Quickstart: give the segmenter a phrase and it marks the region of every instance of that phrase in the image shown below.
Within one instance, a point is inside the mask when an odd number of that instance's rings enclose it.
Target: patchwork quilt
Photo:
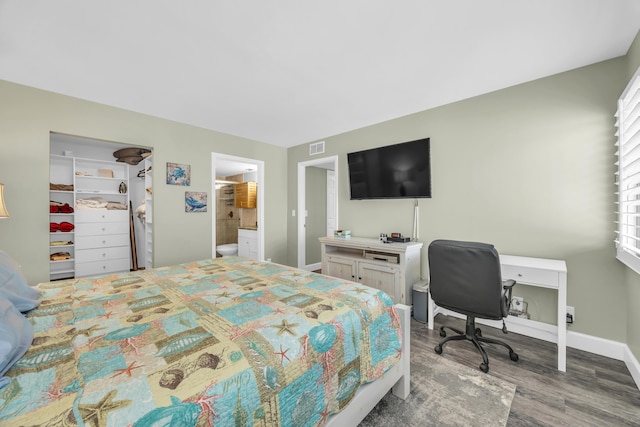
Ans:
[[[225,257],[145,271],[38,284],[43,296],[41,305],[27,314],[37,333],[30,350],[5,374],[11,378],[9,385],[0,390],[0,425],[83,426],[315,426],[324,424],[330,414],[338,412],[347,405],[360,385],[380,377],[400,359],[400,325],[391,298],[377,289],[272,263],[264,263],[240,257]]]

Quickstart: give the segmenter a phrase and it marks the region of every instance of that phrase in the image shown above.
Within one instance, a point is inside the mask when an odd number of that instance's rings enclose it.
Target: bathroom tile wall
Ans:
[[[216,190],[216,244],[219,245],[238,242],[238,227],[240,223],[239,209],[235,207],[233,185],[226,185]]]

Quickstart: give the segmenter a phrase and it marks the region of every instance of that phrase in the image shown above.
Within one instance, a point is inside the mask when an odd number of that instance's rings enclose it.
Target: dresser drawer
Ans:
[[[517,282],[530,283],[551,288],[559,288],[559,276],[557,271],[552,271],[548,270],[517,266],[507,265],[502,265],[501,268],[503,280],[512,279]]]
[[[78,209],[75,213],[75,223],[92,222],[124,222],[128,223],[129,219],[129,210],[102,210]]]
[[[122,246],[118,247],[110,247],[91,249],[80,249],[76,248],[76,263],[86,262],[90,262],[104,260],[122,259],[123,258],[128,259],[130,255],[129,246]]]
[[[76,247],[83,249],[100,248],[122,246],[129,246],[130,237],[129,234],[109,234],[107,235],[82,235],[76,236]]]
[[[104,235],[113,234],[129,234],[129,226],[128,222],[98,222],[96,223],[76,223],[75,232],[76,236]]]
[[[89,262],[76,262],[75,273],[75,277],[82,277],[112,273],[119,272],[126,272],[130,270],[130,264],[129,259],[116,259],[114,260],[109,260]]]

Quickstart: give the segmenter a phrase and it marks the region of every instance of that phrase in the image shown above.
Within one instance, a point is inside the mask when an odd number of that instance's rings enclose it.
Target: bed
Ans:
[[[282,426],[356,425],[389,390],[404,400],[409,392],[409,307],[394,304],[384,292],[358,284],[277,264],[236,257],[224,257],[143,271],[38,284],[40,304],[24,313],[35,334],[27,352],[5,372],[4,387],[0,389],[0,425],[179,426],[222,426],[227,425]]]

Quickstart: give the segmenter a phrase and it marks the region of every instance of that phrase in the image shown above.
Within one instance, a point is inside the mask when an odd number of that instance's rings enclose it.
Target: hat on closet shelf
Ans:
[[[127,163],[131,165],[136,165],[145,158],[149,156],[151,152],[149,149],[134,147],[128,147],[116,151],[112,154],[117,158],[116,162],[123,162]]]

